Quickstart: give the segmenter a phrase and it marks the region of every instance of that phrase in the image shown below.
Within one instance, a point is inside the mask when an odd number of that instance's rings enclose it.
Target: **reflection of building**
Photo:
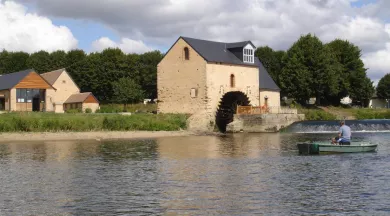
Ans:
[[[64,112],[64,108],[81,108],[84,110],[89,107],[94,111],[99,108],[99,103],[93,95],[92,93],[80,93],[80,90],[67,72],[63,69],[46,73],[40,75],[30,68],[29,70],[17,72],[4,75],[0,75],[0,110],[7,111],[52,111],[60,113]],[[67,103],[70,98],[72,102],[73,103]],[[78,99],[77,101],[73,100]]]

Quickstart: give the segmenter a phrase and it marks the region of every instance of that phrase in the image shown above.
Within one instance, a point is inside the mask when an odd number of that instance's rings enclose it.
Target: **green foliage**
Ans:
[[[358,101],[362,103],[370,98],[374,92],[373,82],[367,77],[366,68],[364,68],[364,64],[361,58],[361,51],[358,47],[351,43],[345,40],[337,39],[325,45],[330,48],[334,54],[336,59],[340,64],[341,69],[339,81],[340,90],[338,96],[335,101],[337,102],[341,101],[339,99],[348,95],[354,101]]]
[[[132,130],[155,131],[174,131],[186,128],[187,115],[163,114],[156,115],[150,114],[137,114],[129,116],[125,116],[113,114],[65,114],[43,113],[10,113],[8,114],[2,114],[0,121],[0,132],[47,132],[70,131],[78,132],[87,131],[125,131]]]
[[[339,78],[339,73],[340,67],[337,61],[335,61],[333,54],[329,48],[325,47],[319,39],[315,36],[309,35],[302,36],[287,52],[283,59],[283,64],[284,66],[280,74],[280,86],[283,92],[287,92],[287,96],[294,98],[302,104],[311,97],[316,97],[316,102],[321,104],[321,99],[337,94],[339,90],[339,85],[337,85]]]
[[[74,50],[67,52],[61,51],[57,51],[50,53],[43,51],[37,52],[30,55],[23,52],[12,52],[4,51],[0,52],[0,74],[5,74],[28,69],[35,69],[38,73],[42,73],[64,68],[66,68],[68,72],[76,83],[80,88],[82,92],[93,92],[99,101],[103,103],[122,103],[114,99],[113,83],[124,77],[131,78],[136,84],[140,86],[144,93],[144,96],[152,99],[157,98],[157,65],[163,57],[162,53],[158,51],[149,52],[142,54],[125,54],[119,49],[108,48],[100,53],[91,53],[87,55],[83,50]]]
[[[305,114],[305,119],[308,120],[337,120],[337,116],[334,115],[330,113],[324,111],[320,109],[307,109],[302,108],[298,109],[299,113],[304,114]]]
[[[114,99],[116,101],[120,103],[124,103],[125,105],[131,103],[136,103],[140,102],[143,98],[144,96],[144,92],[142,89],[142,87],[133,80],[130,78],[120,78],[118,81],[113,83]]]
[[[355,113],[354,114],[356,118],[360,120],[367,119],[390,119],[390,110],[386,109],[356,109]]]
[[[92,113],[92,109],[90,108],[86,108],[85,111],[85,113]]]
[[[260,47],[256,49],[255,54],[259,59],[267,70],[270,75],[276,83],[278,86],[280,82],[279,75],[283,67],[282,59],[286,53],[283,51],[275,51],[271,48],[267,46],[263,46],[265,47]]]
[[[30,56],[27,60],[27,66],[28,68],[36,70],[36,72],[41,73],[52,71],[53,67],[51,65],[52,61],[49,53],[45,51],[40,51],[30,55]]]
[[[82,113],[82,110],[80,109],[70,109],[66,110],[66,113]]]
[[[8,52],[4,50],[5,51],[0,52],[0,74],[4,74],[12,72],[16,72],[18,71],[25,70],[27,67],[27,59],[29,58],[29,54],[22,52]]]
[[[126,112],[127,112],[136,113],[134,112],[149,113],[156,112],[157,110],[157,104],[146,104],[141,103],[137,104],[130,104],[126,105]],[[125,108],[124,104],[102,104],[97,112],[100,113],[117,113],[124,112]]]
[[[376,91],[377,96],[382,99],[390,99],[390,74],[387,74],[383,77],[382,77],[378,83]]]

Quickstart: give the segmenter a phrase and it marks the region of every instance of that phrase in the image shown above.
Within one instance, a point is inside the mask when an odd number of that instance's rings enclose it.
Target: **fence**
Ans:
[[[236,114],[249,114],[247,115],[254,114],[298,114],[298,113],[297,109],[293,109],[288,107],[283,107],[277,106],[273,107],[269,106],[270,107],[262,106],[263,107],[257,106],[237,106],[237,109]]]

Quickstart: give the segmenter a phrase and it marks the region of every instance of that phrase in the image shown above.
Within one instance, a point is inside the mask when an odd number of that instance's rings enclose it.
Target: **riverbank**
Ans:
[[[381,109],[359,108],[354,108],[332,107],[317,107],[305,108],[299,107],[298,112],[305,115],[305,120],[339,120],[343,119],[348,120],[353,120],[374,119],[390,119],[390,109]]]
[[[123,131],[103,131],[101,132],[55,132],[57,133],[49,132],[30,132],[8,133],[0,133],[0,142],[23,141],[58,141],[89,140],[100,140],[123,139],[144,139],[166,137],[170,137],[191,136],[202,135],[193,132],[187,131]]]
[[[63,114],[47,113],[7,113],[0,115],[0,133],[5,132],[88,132],[92,131],[96,132],[113,131],[178,131],[186,129],[186,123],[188,116],[180,114],[134,114],[130,115],[110,114],[73,114],[67,113]]]

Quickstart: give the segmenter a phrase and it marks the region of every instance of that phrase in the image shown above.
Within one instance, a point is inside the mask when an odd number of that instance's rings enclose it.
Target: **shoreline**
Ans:
[[[0,133],[0,142],[15,141],[62,141],[85,140],[98,140],[123,139],[144,139],[155,138],[170,137],[191,136],[202,135],[197,133],[188,131],[92,131],[90,132],[27,132],[5,133]]]

